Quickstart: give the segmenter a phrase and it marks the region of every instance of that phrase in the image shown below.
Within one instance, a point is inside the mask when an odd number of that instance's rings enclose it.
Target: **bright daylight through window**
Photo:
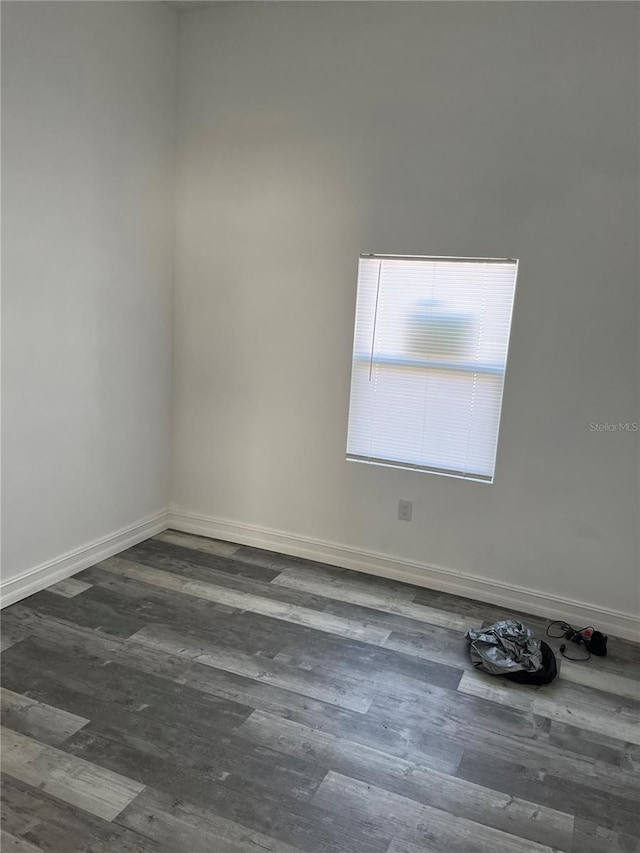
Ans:
[[[359,264],[347,449],[347,460],[420,470],[486,482],[493,482],[512,310],[517,273],[517,260],[380,255],[362,255]]]

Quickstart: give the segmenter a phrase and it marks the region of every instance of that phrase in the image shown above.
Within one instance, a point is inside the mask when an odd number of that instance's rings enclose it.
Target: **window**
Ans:
[[[517,271],[517,260],[378,255],[362,255],[359,264],[347,449],[347,460],[425,471],[492,483],[493,479],[512,310]]]

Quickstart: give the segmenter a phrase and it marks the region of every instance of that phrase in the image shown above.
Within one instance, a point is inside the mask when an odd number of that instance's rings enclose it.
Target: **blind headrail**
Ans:
[[[362,259],[381,260],[395,260],[400,261],[404,260],[427,261],[448,261],[465,263],[502,264],[509,264],[516,265],[519,260],[511,258],[475,258],[451,256],[400,255],[387,254],[362,253],[358,256]]]

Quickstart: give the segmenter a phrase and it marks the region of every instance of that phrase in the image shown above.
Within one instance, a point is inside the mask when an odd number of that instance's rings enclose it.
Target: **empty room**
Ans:
[[[2,346],[1,853],[640,853],[640,2],[230,0],[226,2],[138,0],[2,0]]]

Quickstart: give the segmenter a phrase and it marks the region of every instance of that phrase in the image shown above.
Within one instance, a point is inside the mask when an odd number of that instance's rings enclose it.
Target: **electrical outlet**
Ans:
[[[412,501],[404,500],[400,499],[398,505],[398,519],[405,521],[411,521],[412,517]]]

